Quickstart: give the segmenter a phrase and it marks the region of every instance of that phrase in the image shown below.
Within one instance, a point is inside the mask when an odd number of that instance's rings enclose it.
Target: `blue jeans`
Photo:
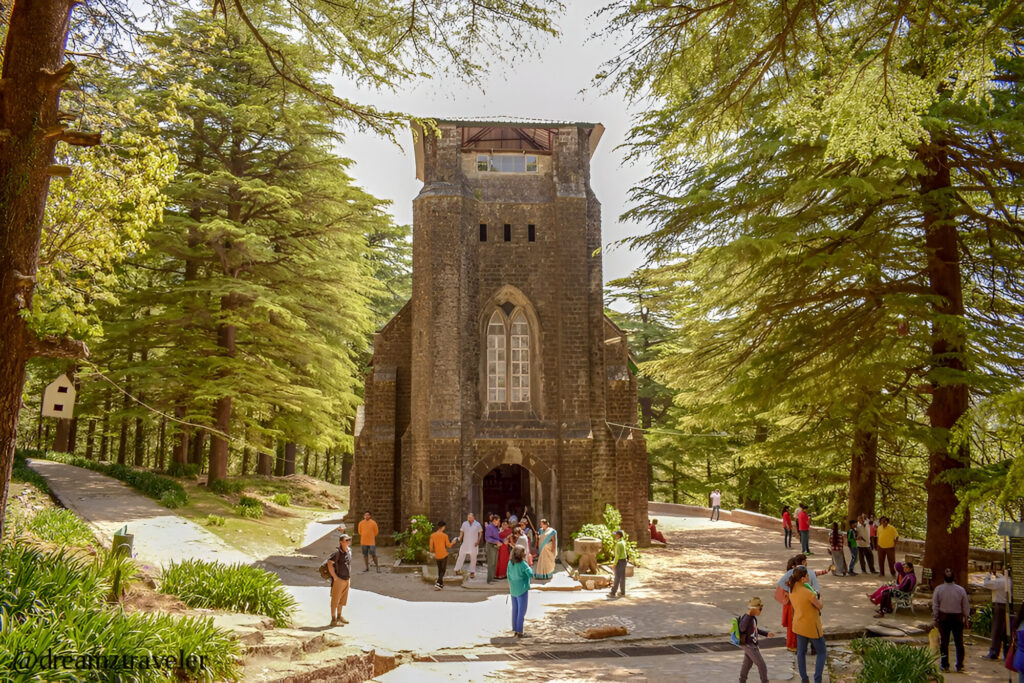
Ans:
[[[784,527],[784,545],[787,549],[792,547],[792,529]]]
[[[801,551],[806,554],[810,552],[809,547],[809,530],[799,530],[799,534],[801,546]]]
[[[859,549],[858,547],[851,547],[849,549],[851,553],[851,558],[848,569],[848,573],[854,573],[856,560],[857,561]]]
[[[808,643],[813,644],[816,653],[816,657],[814,677],[814,683],[821,683],[824,669],[826,662],[826,643],[824,637],[814,638],[810,638],[798,634],[797,655],[798,671],[802,682],[808,680],[805,660]]]
[[[528,592],[524,592],[521,596],[511,596],[512,604],[512,623],[513,631],[517,633],[523,633],[525,614],[527,609],[528,597]]]

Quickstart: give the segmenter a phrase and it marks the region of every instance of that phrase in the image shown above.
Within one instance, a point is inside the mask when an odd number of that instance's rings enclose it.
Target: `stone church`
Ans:
[[[416,175],[425,184],[414,202],[412,299],[375,337],[371,372],[366,377],[364,410],[357,421],[350,520],[372,510],[385,543],[417,513],[457,528],[467,513],[507,512],[529,507],[534,524],[545,516],[564,538],[587,522],[598,521],[607,502],[623,513],[623,527],[637,542],[648,542],[646,446],[640,431],[623,426],[637,423],[637,384],[629,366],[626,334],[603,313],[600,205],[590,186],[590,161],[605,128],[598,123],[437,121],[438,131],[414,130]]]

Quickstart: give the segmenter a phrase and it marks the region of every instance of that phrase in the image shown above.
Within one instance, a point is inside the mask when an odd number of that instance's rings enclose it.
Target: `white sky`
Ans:
[[[540,38],[536,53],[526,58],[519,57],[511,67],[498,65],[482,79],[482,87],[457,80],[438,78],[395,93],[367,91],[353,93],[350,85],[334,80],[337,94],[362,102],[426,117],[469,118],[480,116],[524,117],[604,123],[606,131],[592,159],[592,187],[602,205],[602,237],[605,245],[603,270],[605,282],[627,275],[643,263],[643,255],[621,246],[609,248],[610,243],[640,232],[645,226],[619,222],[618,217],[627,208],[627,191],[645,175],[647,168],[623,164],[625,152],[615,148],[624,141],[631,118],[621,95],[603,96],[590,87],[592,78],[615,49],[600,40],[586,40],[599,26],[590,14],[602,4],[585,0],[568,0],[566,11],[559,22],[562,34],[558,39]],[[374,135],[349,131],[341,153],[357,162],[351,171],[357,183],[375,196],[393,201],[391,212],[399,224],[412,224],[412,201],[423,185],[416,179],[411,133],[400,134],[401,150],[391,142]]]

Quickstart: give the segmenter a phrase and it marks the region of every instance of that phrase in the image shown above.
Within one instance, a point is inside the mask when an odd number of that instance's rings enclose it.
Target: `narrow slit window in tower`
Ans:
[[[486,242],[487,238],[487,224],[479,224],[479,240],[482,242]]]
[[[535,225],[531,224],[528,227],[528,242],[535,242],[536,236],[536,232]]]
[[[511,242],[511,224],[504,224],[504,242]]]

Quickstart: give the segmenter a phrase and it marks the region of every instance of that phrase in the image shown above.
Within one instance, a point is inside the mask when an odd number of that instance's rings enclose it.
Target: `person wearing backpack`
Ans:
[[[351,538],[348,534],[342,534],[339,540],[339,547],[330,557],[327,567],[332,580],[330,596],[331,604],[332,619],[329,626],[343,625],[349,623],[342,615],[342,609],[347,603],[350,583],[351,565],[351,550],[349,546]]]
[[[738,637],[740,644],[744,649],[744,658],[741,666],[739,679],[740,683],[746,683],[749,672],[752,666],[756,666],[758,671],[761,683],[768,683],[767,668],[758,646],[758,635],[773,637],[774,633],[759,628],[757,618],[763,612],[763,603],[760,598],[754,597],[748,603],[748,612],[740,617],[738,621]]]

